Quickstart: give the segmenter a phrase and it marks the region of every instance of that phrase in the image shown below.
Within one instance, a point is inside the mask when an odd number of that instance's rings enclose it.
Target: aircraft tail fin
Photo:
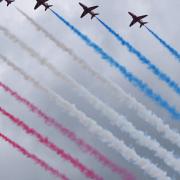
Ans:
[[[144,22],[140,24],[140,28],[143,26],[149,22]]]
[[[92,19],[98,15],[100,14],[98,13],[96,13],[92,15],[91,18]]]
[[[51,7],[54,5],[46,5],[45,7],[45,11]]]

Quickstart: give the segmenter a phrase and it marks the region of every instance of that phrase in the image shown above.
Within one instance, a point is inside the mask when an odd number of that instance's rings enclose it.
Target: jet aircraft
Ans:
[[[35,10],[41,6],[42,4],[45,8],[45,11],[51,7],[53,6],[51,5],[50,5],[46,2],[50,0],[36,0],[37,2],[34,8]]]
[[[146,24],[149,22],[143,22],[143,20],[141,20],[148,16],[148,15],[137,16],[130,12],[128,12],[129,14],[133,19],[130,25],[130,27],[137,23],[140,23],[140,28]]]
[[[92,15],[91,16],[91,20],[92,19],[96,16],[100,14],[96,13],[95,13],[92,11],[99,7],[99,6],[88,7],[83,4],[79,2],[79,5],[83,8],[84,12],[82,13],[81,18],[82,18],[88,14]]]
[[[4,0],[7,2],[7,6],[8,6],[13,2],[16,0]],[[3,0],[0,0],[1,3]]]

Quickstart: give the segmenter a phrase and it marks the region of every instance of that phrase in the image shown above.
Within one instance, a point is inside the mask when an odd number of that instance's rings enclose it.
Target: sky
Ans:
[[[0,10],[1,14],[0,25],[7,28],[20,39],[25,42],[42,56],[46,58],[61,71],[68,74],[85,87],[93,94],[103,101],[119,113],[123,115],[138,129],[155,139],[165,148],[173,153],[178,160],[180,153],[179,148],[163,138],[161,134],[151,127],[140,118],[136,112],[123,105],[110,90],[99,81],[73,61],[72,57],[58,48],[40,32],[39,32],[16,10],[15,5],[24,11],[39,24],[47,30],[61,42],[72,49],[80,57],[104,76],[110,79],[121,87],[126,92],[130,94],[161,118],[168,125],[177,132],[180,133],[180,124],[168,113],[136,88],[114,69],[105,62],[93,51],[63,24],[49,11],[45,12],[43,6],[34,12],[35,0],[29,1],[16,0],[15,3],[7,8],[5,2],[0,3]],[[104,0],[82,0],[83,3],[89,6],[97,5],[101,6],[96,11],[101,14],[99,17],[103,20],[151,60],[151,62],[165,72],[180,85],[180,79],[179,62],[155,39],[148,32],[145,28],[139,28],[138,24],[129,29],[131,18],[127,12],[130,11],[138,15],[147,14],[148,27],[154,31],[178,50],[180,50],[180,21],[178,21],[180,14],[179,9],[180,5],[180,1],[154,0],[128,0],[124,1],[120,0],[102,1]],[[1,42],[0,53],[6,56],[15,64],[46,86],[53,90],[71,103],[76,105],[78,109],[85,113],[103,127],[109,130],[117,137],[125,142],[129,147],[134,149],[139,155],[148,159],[162,169],[167,172],[168,176],[178,180],[180,176],[176,171],[169,167],[151,151],[146,148],[139,145],[128,135],[110,124],[108,118],[105,117],[90,104],[67,83],[57,78],[46,68],[42,66],[26,52],[15,43],[10,40],[0,31],[0,38]],[[178,95],[164,83],[155,76],[133,55],[128,52],[126,48],[121,46],[111,34],[95,19],[91,20],[89,15],[82,19],[79,18],[82,11],[77,0],[60,1],[50,0],[48,4],[53,4],[53,10],[61,13],[65,18],[93,40],[115,58],[130,71],[139,78],[148,83],[153,90],[161,95],[171,104],[179,110],[180,108],[180,101]],[[132,172],[138,179],[151,180],[152,178],[131,162],[129,162],[116,152],[100,141],[77,121],[77,119],[73,118],[42,91],[34,87],[4,63],[0,60],[0,81],[1,81],[38,106],[49,115],[55,118],[65,126],[77,133],[77,135],[96,148],[114,162]],[[107,180],[111,179],[115,180],[120,178],[89,155],[79,150],[79,148],[64,136],[60,136],[56,130],[43,124],[36,115],[29,111],[25,106],[18,102],[0,88],[0,106],[21,119],[29,125],[48,137],[62,148],[85,164]],[[38,180],[42,179],[53,180],[56,178],[36,165],[5,142],[0,139],[0,179],[13,180]],[[32,137],[26,134],[19,128],[14,125],[4,116],[0,113],[0,132],[5,134],[28,150],[34,153],[53,166],[57,168],[71,179],[76,180],[83,180],[87,178],[83,175],[69,163],[60,158],[54,153],[39,143]]]

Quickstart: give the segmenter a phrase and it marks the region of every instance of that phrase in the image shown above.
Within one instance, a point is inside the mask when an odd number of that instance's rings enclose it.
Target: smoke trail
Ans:
[[[145,26],[148,31],[163,45],[180,63],[180,53],[170,45],[161,38],[154,32],[149,28],[146,26]]]
[[[176,111],[176,110],[174,107],[170,106],[168,102],[165,100],[159,95],[154,93],[152,89],[149,88],[147,84],[146,84],[142,81],[138,79],[129,72],[122,66],[120,65],[113,59],[101,49],[95,44],[90,42],[89,39],[86,38],[88,37],[85,37],[84,41],[89,41],[86,43],[90,43],[90,47],[91,45],[96,51],[102,55],[102,58],[106,60],[121,72],[122,72],[125,77],[128,78],[129,81],[133,83],[133,85],[139,88],[147,95],[169,112],[177,119],[179,119],[180,117],[180,113]],[[30,53],[32,57],[36,57],[34,56],[41,58],[38,53],[36,53],[29,47],[23,42],[20,40],[14,35],[9,32],[9,30],[4,27],[0,26],[0,30],[8,37],[13,41],[16,43],[18,43],[22,48]],[[44,62],[44,58],[41,62],[42,63]]]
[[[10,31],[6,28],[2,26],[0,26],[0,32],[1,30],[4,34],[6,36],[15,43],[18,43],[21,48],[28,52],[29,52],[29,54],[33,57],[39,57],[40,58],[38,53],[37,53],[33,51],[32,50],[31,48],[27,46],[24,42],[17,38],[14,34],[10,33]]]
[[[108,79],[104,77],[93,69],[93,68],[84,61],[79,58],[77,59],[74,58],[73,60],[86,70],[93,76],[98,80],[102,82],[108,89],[109,87],[114,95],[114,92],[117,98],[118,98],[118,102],[120,102],[124,105],[128,106],[128,108],[129,108],[136,111],[138,116],[141,118],[156,129],[159,133],[163,134],[163,137],[170,141],[172,143],[176,145],[180,148],[180,135],[169,127],[169,125],[164,123],[163,120],[156,115],[133,97],[129,94],[126,93],[121,87],[117,85],[109,79]]]
[[[162,119],[155,115],[152,111],[148,110],[145,106],[140,103],[133,97],[129,94],[128,94],[120,87],[114,83],[110,80],[104,77],[97,72],[89,65],[85,62],[84,62],[79,59],[79,61],[75,61],[78,63],[86,70],[98,80],[99,80],[105,84],[106,86],[112,90],[112,92],[113,94],[114,92],[118,99],[118,101],[129,107],[131,109],[136,111],[139,117],[140,117],[149,124],[155,128],[158,132],[163,134],[164,138],[168,139],[172,143],[176,145],[180,148],[180,135],[176,132],[171,129],[168,124],[165,124]]]
[[[99,22],[119,41],[123,46],[127,47],[127,49],[139,59],[142,63],[147,65],[149,70],[151,70],[159,79],[163,81],[178,94],[180,95],[180,88],[178,84],[169,77],[168,76],[168,75],[163,72],[157,67],[153,64],[151,63],[150,59],[147,58],[139,51],[128,42],[125,40],[123,38],[104,22],[100,19],[96,17]]]
[[[117,85],[109,79],[108,79],[104,77],[93,69],[93,68],[80,58],[73,58],[74,61],[79,64],[82,68],[86,70],[93,76],[98,80],[105,84],[108,89],[109,87],[114,95],[115,92],[115,94],[118,99],[118,101],[129,107],[131,109],[136,111],[138,116],[141,118],[156,129],[159,133],[163,134],[163,137],[168,140],[172,143],[176,145],[180,148],[180,135],[169,127],[169,125],[164,123],[162,119],[158,117],[158,116],[148,109],[142,104],[129,94],[126,93],[121,87]]]
[[[168,111],[174,118],[179,119],[180,119],[180,114],[174,107],[170,106],[168,102],[165,100],[159,95],[153,92],[153,91],[147,84],[142,81],[126,70],[126,68],[122,66],[114,59],[109,55],[101,48],[87,37],[83,34],[77,29],[68,22],[61,16],[55,12],[56,11],[51,10],[54,15],[60,20],[75,33],[89,46],[93,48],[97,54],[101,55],[101,58],[106,61],[110,64],[126,77],[133,85],[137,87],[155,102]]]
[[[62,180],[68,180],[68,178],[57,170],[58,169],[55,169],[42,160],[40,159],[35,155],[30,153],[24,148],[19,145],[18,144],[7,137],[0,132],[0,138],[1,138],[8,143],[14,148],[18,150],[20,152],[25,156],[33,161],[37,164],[42,168],[49,172],[53,175],[57,177]]]
[[[163,120],[156,116],[152,111],[148,110],[145,106],[140,103],[133,97],[129,94],[128,94],[119,86],[114,83],[110,80],[104,77],[93,69],[90,65],[89,65],[77,55],[73,51],[73,50],[67,47],[62,43],[59,41],[51,34],[44,29],[31,18],[24,12],[18,8],[16,9],[25,17],[26,17],[29,22],[33,25],[34,25],[37,30],[40,31],[59,48],[63,50],[69,54],[75,62],[79,64],[82,68],[86,70],[93,76],[107,86],[108,89],[109,87],[114,95],[114,92],[119,101],[127,106],[131,109],[135,110],[137,112],[138,116],[155,128],[156,128],[156,130],[164,135],[164,138],[168,139],[172,143],[180,147],[180,135],[176,132],[171,129],[168,124],[164,124]]]
[[[57,47],[64,51],[72,57],[73,59],[74,60],[84,68],[88,70],[92,74],[93,74],[95,77],[97,73],[93,73],[95,72],[89,68],[83,61],[72,49],[68,47],[64,44],[56,39],[53,35],[48,32],[42,27],[38,24],[30,17],[23,11],[20,9],[16,7],[16,8],[18,11],[19,12],[34,26],[37,30],[42,32],[46,37],[47,38],[53,42]]]
[[[5,91],[11,95],[17,100],[29,108],[32,112],[37,114],[38,116],[44,120],[45,124],[55,127],[60,133],[68,138],[76,144],[84,151],[95,157],[96,159],[104,165],[112,170],[113,172],[118,174],[123,177],[124,180],[134,180],[135,178],[131,173],[115,164],[112,162],[105,156],[99,152],[94,148],[88,144],[83,140],[78,138],[75,133],[68,129],[64,127],[56,120],[49,116],[43,112],[37,107],[27,100],[18,94],[7,86],[1,82],[0,83],[0,87],[4,89]]]
[[[69,161],[74,167],[79,169],[81,173],[82,173],[88,178],[96,180],[102,180],[104,179],[96,174],[96,173],[89,169],[81,163],[80,163],[78,159],[73,158],[70,154],[66,153],[65,151],[61,149],[56,145],[50,141],[47,137],[45,137],[35,130],[36,129],[31,128],[25,123],[19,119],[15,117],[11,114],[9,113],[1,107],[0,106],[0,111],[3,115],[7,117],[14,123],[19,127],[23,129],[26,133],[31,135],[35,137],[35,138],[39,140],[39,142],[43,144],[53,151],[57,153],[57,155],[61,156],[64,160]]]
[[[56,69],[56,71],[54,71],[54,74],[61,78],[62,77],[63,77],[65,81],[71,84],[73,88],[75,88],[77,93],[78,93],[85,98],[85,99],[105,116],[109,119],[111,124],[116,126],[121,129],[121,131],[128,133],[130,137],[134,139],[139,144],[155,152],[156,155],[164,161],[164,163],[168,165],[174,169],[178,172],[180,172],[180,161],[175,158],[172,154],[172,153],[163,148],[156,140],[152,140],[150,136],[146,136],[143,132],[136,129],[133,125],[133,124],[128,121],[126,117],[120,115],[113,109],[107,105],[99,99],[93,95],[86,89],[71,78],[59,72],[57,74],[57,70],[54,66],[54,69]],[[53,68],[49,68],[50,71]]]
[[[137,130],[125,117],[121,115],[121,116],[114,110],[92,94],[85,88],[78,83],[73,79],[64,73],[61,72],[56,69],[56,67],[49,63],[47,59],[46,58],[42,58],[40,55],[36,56],[38,53],[25,45],[22,47],[26,47],[25,50],[28,50],[29,53],[34,55],[34,56],[42,66],[46,66],[53,74],[62,79],[68,83],[82,96],[92,105],[104,115],[109,118],[111,124],[116,126],[122,130],[124,132],[128,133],[130,137],[134,139],[139,144],[155,152],[157,156],[163,160],[168,165],[179,172],[180,172],[180,167],[178,167],[178,161],[174,158],[172,154],[162,147],[161,146],[156,140],[152,140],[150,136],[145,136],[145,134],[141,131]]]
[[[48,63],[47,59],[43,59],[40,55],[36,57],[37,52],[29,48],[26,48],[30,50],[30,53],[34,54],[35,58],[40,62],[42,66],[46,66],[51,72],[59,78],[63,79],[63,80],[71,85],[76,91],[78,93],[82,96],[92,105],[104,115],[108,118],[109,118],[111,124],[116,126],[122,130],[124,132],[128,133],[130,137],[134,139],[139,144],[155,152],[158,157],[162,159],[165,163],[177,171],[180,172],[180,164],[178,165],[179,161],[174,158],[172,154],[162,147],[161,146],[156,140],[152,140],[150,136],[145,136],[145,134],[141,131],[137,130],[124,116],[120,115],[110,107],[103,102],[92,94],[85,88],[78,83],[73,79],[64,73],[62,73],[56,69],[56,67],[49,63]]]
[[[127,160],[130,162],[132,162],[153,178],[155,178],[161,180],[170,180],[170,177],[168,177],[166,172],[159,168],[148,159],[139,156],[134,149],[130,149],[124,142],[124,141],[120,140],[107,130],[104,129],[96,123],[96,122],[81,111],[77,109],[75,105],[71,104],[53,91],[47,87],[46,87],[42,85],[30,76],[26,74],[23,70],[16,66],[6,58],[2,56],[3,61],[17,72],[26,80],[32,83],[34,87],[38,88],[45,92],[52,100],[56,102],[57,105],[65,110],[69,115],[78,120],[84,126],[93,134],[97,137],[104,143],[105,143],[111,148],[116,151]]]
[[[31,18],[23,11],[17,7],[16,8],[18,11],[19,12],[33,25],[35,26],[37,30],[42,32],[47,37],[52,41],[54,42],[57,47],[62,49],[74,58],[77,58],[77,55],[71,51],[71,49],[67,47],[62,43],[61,43],[48,32],[45,30],[39,25]]]

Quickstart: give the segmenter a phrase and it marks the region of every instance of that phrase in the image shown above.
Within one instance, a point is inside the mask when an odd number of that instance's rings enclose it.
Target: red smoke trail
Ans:
[[[58,155],[65,160],[70,162],[74,167],[79,169],[81,173],[82,173],[88,178],[90,178],[96,180],[103,180],[103,178],[97,175],[94,171],[89,169],[84,165],[77,159],[73,158],[70,154],[66,153],[63,149],[60,148],[49,140],[47,137],[45,137],[38,132],[34,129],[29,127],[29,126],[19,119],[15,117],[11,114],[9,113],[1,107],[0,106],[0,111],[3,115],[7,117],[14,123],[18,126],[22,128],[27,134],[30,134],[35,137],[39,140],[39,142],[43,144],[49,148],[53,151],[57,153],[57,155]]]
[[[93,147],[85,142],[84,140],[77,137],[75,133],[68,129],[64,127],[57,121],[43,112],[41,110],[26,99],[22,97],[16,92],[11,89],[7,86],[1,82],[0,83],[0,87],[4,89],[4,90],[15,98],[20,102],[28,107],[31,111],[39,116],[47,125],[51,125],[55,128],[63,135],[70,139],[70,140],[78,145],[81,149],[82,150],[88,153],[93,156],[100,162],[105,166],[109,168],[115,173],[123,177],[124,180],[135,180],[135,177],[129,172],[125,169],[121,167],[120,167],[114,163],[101,153]]]
[[[56,176],[60,179],[65,180],[69,180],[66,176],[62,174],[57,170],[47,164],[47,163],[40,159],[35,155],[30,153],[25,149],[19,145],[15,142],[11,140],[7,137],[1,133],[0,134],[0,138],[1,138],[12,146],[28,158],[29,158],[35,162],[37,164],[47,171],[48,171],[55,176]]]

